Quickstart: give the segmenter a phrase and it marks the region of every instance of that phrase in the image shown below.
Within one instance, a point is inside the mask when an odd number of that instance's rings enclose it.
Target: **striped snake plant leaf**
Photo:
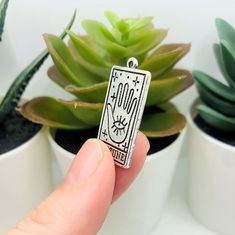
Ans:
[[[1,0],[0,5],[0,42],[2,39],[2,35],[4,30],[4,26],[5,22],[6,14],[8,6],[9,0]]]
[[[9,89],[3,99],[0,105],[0,122],[4,120],[9,113],[17,106],[20,99],[26,87],[34,75],[39,69],[48,56],[49,54],[48,50],[46,49],[27,66],[16,78],[11,85]],[[76,17],[76,11],[75,11],[68,25],[67,25],[66,29],[60,36],[63,39],[66,35],[66,30],[67,30],[71,28],[73,24]]]

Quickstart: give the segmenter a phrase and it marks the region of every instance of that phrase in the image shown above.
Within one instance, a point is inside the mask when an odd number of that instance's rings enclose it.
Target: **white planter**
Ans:
[[[100,235],[146,235],[152,230],[159,218],[167,196],[174,172],[184,136],[184,131],[177,139],[175,142],[165,149],[155,154],[149,155],[142,171],[135,181],[125,194],[116,202],[112,205],[107,218],[99,234]],[[74,157],[74,155],[65,150],[56,143],[53,138],[54,132],[52,129],[49,133],[49,141],[51,145],[52,151],[58,162],[63,174],[65,175]]]
[[[191,110],[191,114],[188,119],[187,146],[187,154],[189,158],[189,205],[193,214],[199,221],[210,229],[226,235],[235,235],[235,148],[219,141],[211,137],[199,129],[194,122],[192,118],[196,115]],[[191,109],[194,110],[195,102]]]
[[[0,234],[5,234],[9,229],[13,227],[43,199],[49,194],[52,188],[51,165],[50,154],[50,150],[46,134],[46,129],[42,128],[36,135],[20,146],[4,154],[0,154]]]

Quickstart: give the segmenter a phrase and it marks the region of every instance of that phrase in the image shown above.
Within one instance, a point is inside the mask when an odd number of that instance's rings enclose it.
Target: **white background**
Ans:
[[[0,94],[3,94],[17,73],[27,65],[45,46],[41,35],[46,32],[58,34],[64,28],[71,16],[73,9],[77,8],[78,15],[76,23],[72,30],[79,32],[83,32],[80,25],[80,21],[85,18],[91,18],[105,21],[103,14],[103,10],[112,10],[124,17],[147,16],[151,15],[155,17],[155,23],[157,27],[170,29],[166,42],[192,42],[192,51],[180,62],[179,66],[190,69],[201,69],[211,74],[221,78],[216,65],[212,50],[212,44],[217,41],[217,37],[214,23],[215,17],[222,17],[235,25],[235,0],[229,0],[141,0],[103,0],[97,1],[93,0],[68,0],[64,1],[56,0],[11,0],[6,23],[6,30],[4,36],[4,41],[0,46]],[[179,166],[177,175],[174,182],[164,215],[158,226],[152,235],[176,235],[191,234],[210,235],[214,234],[201,226],[192,218],[187,208],[185,197],[185,168],[183,160]],[[47,78],[46,71],[49,66],[52,62],[48,60],[43,67],[30,84],[25,94],[25,97],[31,97],[41,95],[51,95],[59,97],[69,97],[62,90],[55,85]],[[192,89],[179,97],[177,101],[185,113],[195,94],[194,90]]]
[[[78,32],[83,32],[81,28],[80,21],[85,18],[91,18],[105,21],[103,14],[103,10],[112,10],[124,17],[147,16],[151,15],[155,17],[155,26],[170,29],[166,42],[192,42],[192,51],[180,62],[180,66],[190,69],[202,69],[215,75],[219,75],[215,62],[212,50],[212,43],[217,42],[217,37],[214,22],[215,17],[222,17],[235,25],[235,13],[234,15],[235,4],[235,0],[179,0],[175,1],[171,0],[99,0],[63,0],[11,0],[6,23],[6,30],[4,44],[0,46],[0,51],[1,55],[3,45],[7,44],[11,46],[11,51],[16,59],[16,64],[6,63],[7,59],[0,57],[0,64],[5,64],[2,70],[3,65],[0,65],[0,78],[1,84],[0,89],[0,93],[4,93],[16,74],[34,58],[45,46],[41,35],[46,32],[58,34],[64,28],[71,16],[73,9],[77,9],[78,15],[77,20],[72,30]],[[25,96],[30,97],[45,94],[53,94],[56,96],[65,96],[61,89],[54,85],[47,77],[46,70],[52,61],[48,61],[40,72],[35,77],[26,91]]]

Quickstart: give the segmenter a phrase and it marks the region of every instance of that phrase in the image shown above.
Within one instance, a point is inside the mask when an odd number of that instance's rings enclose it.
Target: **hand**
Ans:
[[[35,209],[21,222],[6,235],[95,235],[102,225],[112,202],[118,198],[128,187],[140,171],[143,165],[149,148],[149,144],[147,138],[141,133],[139,133],[136,141],[136,145],[134,151],[133,160],[131,168],[127,170],[115,166],[110,152],[107,147],[103,142],[96,139],[88,140],[81,149],[74,160],[64,182],[44,201]]]
[[[117,92],[115,100],[113,104],[108,103],[107,105],[108,125],[108,129],[109,135],[112,141],[116,143],[120,143],[124,142],[131,128],[130,128],[132,123],[134,119],[134,113],[136,109],[137,104],[137,100],[136,96],[134,99],[134,89],[129,89],[129,84],[127,83],[123,86],[122,82],[118,86]]]

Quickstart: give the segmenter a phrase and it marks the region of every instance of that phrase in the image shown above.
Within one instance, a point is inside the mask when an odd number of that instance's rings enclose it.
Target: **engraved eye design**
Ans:
[[[123,118],[123,120],[121,115],[119,119],[117,115],[117,118],[113,123],[112,127],[111,127],[116,135],[117,137],[120,133],[121,136],[122,132],[125,133],[125,128],[127,125],[127,123],[125,123],[125,118]]]

